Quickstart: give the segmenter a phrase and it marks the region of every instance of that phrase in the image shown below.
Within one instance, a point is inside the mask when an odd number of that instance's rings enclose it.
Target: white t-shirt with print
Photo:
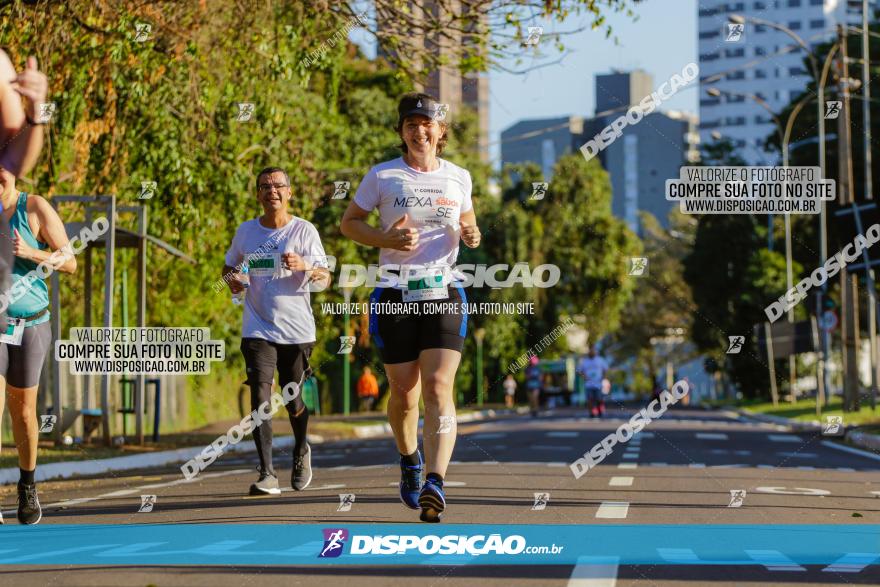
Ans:
[[[249,280],[250,284],[245,297],[242,331],[242,338],[258,338],[281,344],[296,344],[316,342],[316,331],[308,287],[303,284],[310,274],[303,271],[291,271],[281,267],[281,254],[289,252],[297,253],[311,265],[325,267],[329,266],[317,231],[311,223],[294,216],[289,223],[277,229],[266,228],[256,219],[246,221],[239,226],[225,258],[226,266],[235,267],[247,259]]]
[[[383,266],[394,265],[437,266],[454,267],[458,255],[460,235],[459,219],[462,213],[470,211],[473,207],[471,198],[472,182],[468,171],[443,159],[438,159],[439,168],[430,172],[422,172],[409,167],[402,157],[374,166],[366,175],[359,186],[353,201],[362,209],[370,211],[378,208],[381,228],[383,232],[407,213],[409,218],[401,227],[406,228],[416,228],[419,232],[419,243],[412,252],[386,248],[381,248],[379,263]]]

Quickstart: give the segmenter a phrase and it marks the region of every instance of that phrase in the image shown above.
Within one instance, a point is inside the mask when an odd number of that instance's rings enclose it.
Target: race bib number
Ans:
[[[444,282],[443,274],[442,270],[430,270],[421,275],[417,274],[408,276],[406,280],[407,289],[402,292],[402,300],[405,302],[410,302],[430,300],[438,300],[448,298],[448,289]]]
[[[280,253],[263,253],[265,254],[253,255],[248,258],[248,271],[250,276],[257,277],[276,277],[279,273],[281,256]]]
[[[17,346],[20,346],[25,328],[25,320],[16,318],[7,317],[7,325],[4,333],[0,335],[0,342]]]

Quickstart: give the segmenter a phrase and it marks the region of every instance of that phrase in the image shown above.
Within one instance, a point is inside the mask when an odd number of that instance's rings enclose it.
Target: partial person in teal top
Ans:
[[[10,304],[7,310],[8,316],[12,318],[25,318],[32,317],[26,323],[26,327],[32,327],[50,320],[50,316],[47,310],[49,305],[48,287],[45,280],[39,278],[35,271],[39,263],[19,255],[19,251],[23,251],[25,246],[35,250],[44,251],[49,247],[46,243],[39,242],[31,228],[28,219],[27,206],[28,194],[24,192],[19,192],[15,211],[9,221],[10,231],[13,237],[14,249],[15,254],[12,272],[12,286],[15,287],[17,282],[22,279],[28,279],[27,287],[23,296]],[[20,246],[15,246],[16,241]]]
[[[68,246],[69,242],[63,223],[55,210],[45,198],[17,191],[15,184],[15,175],[0,166],[0,203],[2,207],[2,218],[10,226],[10,234],[2,237],[11,239],[14,256],[12,286],[8,292],[0,292],[0,302],[8,303],[6,323],[2,325],[4,336],[0,343],[0,387],[5,386],[6,398],[0,393],[0,414],[7,398],[19,460],[20,474],[17,517],[21,524],[37,524],[42,515],[35,484],[35,473],[39,432],[36,405],[41,368],[52,342],[48,308],[48,289],[43,275],[56,271],[73,274],[78,266],[72,254],[51,256],[53,252]],[[44,269],[38,274],[36,269],[42,265]]]

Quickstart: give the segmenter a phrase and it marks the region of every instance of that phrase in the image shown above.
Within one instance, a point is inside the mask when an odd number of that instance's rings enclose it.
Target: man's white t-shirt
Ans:
[[[609,366],[606,360],[597,354],[596,356],[592,358],[588,356],[581,359],[579,366],[578,371],[584,375],[585,387],[596,388],[602,389],[603,375]]]
[[[419,243],[412,252],[386,248],[381,248],[379,263],[383,266],[393,265],[442,266],[450,268],[455,266],[459,247],[460,233],[459,220],[461,214],[472,209],[472,181],[468,171],[443,159],[438,159],[439,168],[430,172],[422,172],[409,167],[402,157],[373,166],[359,185],[353,202],[368,212],[378,208],[381,228],[383,232],[407,213],[408,219],[401,227],[406,228],[416,228],[419,232]]]
[[[245,297],[242,331],[242,338],[257,338],[281,344],[311,343],[316,341],[316,331],[308,287],[304,282],[310,274],[303,271],[290,271],[282,267],[281,254],[289,252],[300,254],[310,265],[328,267],[325,253],[317,231],[311,223],[295,216],[289,223],[277,229],[266,228],[256,219],[246,221],[239,226],[225,258],[226,266],[235,267],[247,259],[250,284]]]

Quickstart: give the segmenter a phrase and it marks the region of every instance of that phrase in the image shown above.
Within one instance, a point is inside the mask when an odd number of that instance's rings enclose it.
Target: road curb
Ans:
[[[782,417],[762,414],[758,414],[739,408],[725,408],[729,411],[735,412],[741,416],[750,418],[757,421],[785,426],[793,430],[806,431],[813,431],[817,430],[821,431],[821,423],[815,420],[811,421],[800,421]]]
[[[727,408],[743,416],[767,423],[773,423],[788,427],[789,429],[797,431],[821,431],[821,423],[817,421],[804,422],[781,417],[761,414],[756,414],[740,408]],[[875,452],[880,452],[880,436],[859,431],[855,429],[851,429],[845,433],[844,442],[849,445]],[[839,436],[828,435],[828,438],[839,438]]]
[[[36,481],[64,479],[137,469],[155,467],[185,462],[193,458],[203,450],[205,446],[193,446],[178,449],[99,459],[51,463],[43,465],[38,464],[35,476]],[[458,423],[466,423],[528,412],[527,407],[513,410],[494,410],[490,409],[462,415],[456,419]],[[391,426],[387,424],[355,427],[355,438],[360,439],[374,438],[391,434]],[[20,473],[18,467],[0,468],[0,485],[17,484]],[[231,453],[252,452],[256,449],[249,438],[234,445],[228,445],[224,450],[224,454]],[[276,436],[273,442],[273,447],[286,447],[293,445],[293,436]],[[308,435],[308,443],[318,445],[324,443],[324,438],[318,435]]]

